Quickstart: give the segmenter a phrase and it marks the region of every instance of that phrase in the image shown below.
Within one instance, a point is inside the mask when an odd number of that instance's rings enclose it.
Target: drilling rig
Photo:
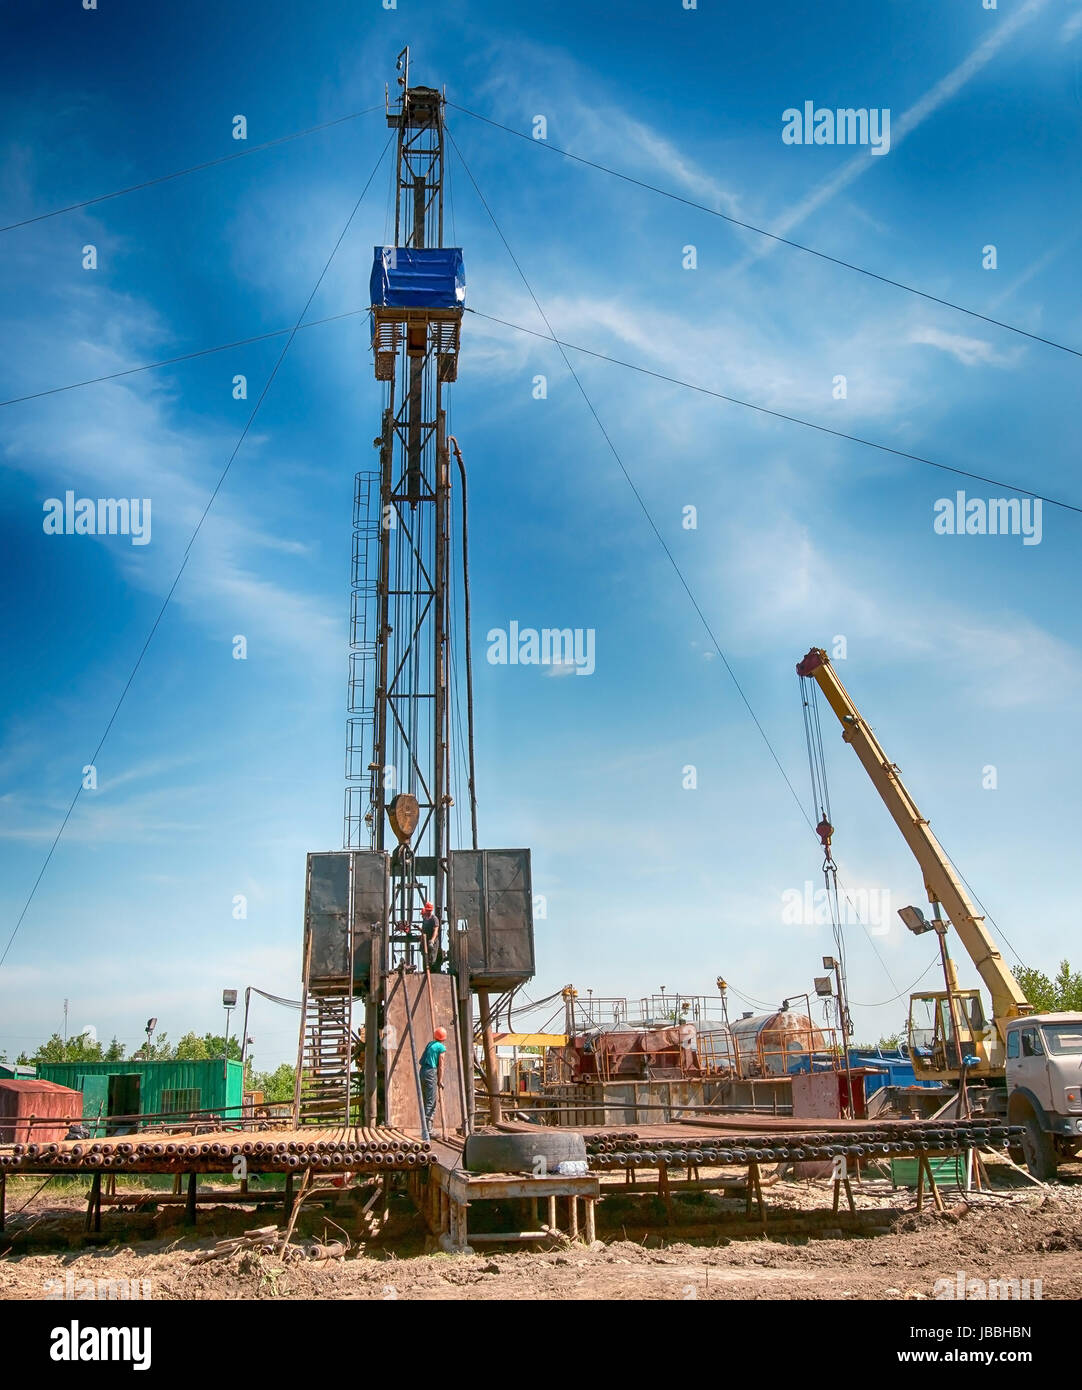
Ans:
[[[355,478],[343,850],[308,854],[302,975],[302,1015],[294,1105],[294,1123],[385,1123],[428,1135],[418,1077],[418,1057],[438,1027],[448,1032],[445,1081],[432,1129],[442,1133],[469,1133],[474,1106],[474,998],[476,994],[490,1095],[495,1088],[489,994],[516,989],[534,974],[530,850],[487,850],[478,848],[470,642],[465,462],[456,440],[447,433],[445,395],[457,378],[465,292],[462,249],[444,245],[445,97],[437,88],[410,85],[408,48],[398,58],[397,99],[387,99],[386,119],[395,145],[394,244],[375,247],[370,285],[372,365],[384,392],[375,468]],[[454,847],[455,767],[464,761],[470,844]],[[467,732],[453,760],[451,708],[464,670]],[[438,951],[424,950],[420,926],[434,915],[439,924]],[[460,585],[465,609],[461,630],[451,622]]]

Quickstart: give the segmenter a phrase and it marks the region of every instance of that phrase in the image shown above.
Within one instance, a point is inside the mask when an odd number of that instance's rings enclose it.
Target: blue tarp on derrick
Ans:
[[[447,309],[461,307],[464,303],[465,290],[462,248],[431,248],[375,247],[370,287],[372,306],[394,308],[430,308]]]

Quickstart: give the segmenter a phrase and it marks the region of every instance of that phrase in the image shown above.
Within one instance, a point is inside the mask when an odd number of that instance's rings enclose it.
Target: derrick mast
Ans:
[[[430,899],[441,917],[445,906],[448,808],[451,804],[448,749],[450,485],[443,387],[456,378],[464,290],[461,251],[443,246],[444,167],[443,98],[435,89],[408,86],[408,65],[397,110],[388,110],[387,122],[396,132],[395,245],[376,249],[371,285],[375,379],[387,384],[378,449],[379,525],[368,530],[376,552],[374,581],[360,597],[355,584],[353,632],[363,631],[369,645],[352,659],[344,837],[346,847],[390,848],[395,852],[396,918],[408,922],[413,906]],[[389,813],[397,797],[417,801],[416,825],[405,847]],[[370,606],[362,622],[356,612],[363,601]]]
[[[447,436],[444,392],[456,377],[465,292],[461,249],[444,245],[444,97],[434,88],[410,86],[408,49],[399,57],[400,95],[386,113],[395,140],[394,244],[375,247],[370,288],[373,367],[384,388],[376,469],[356,476],[343,850],[308,854],[301,1027],[294,1109],[297,1122],[391,1124],[429,1136],[417,1070],[423,1048],[442,1030],[449,1042],[446,1080],[432,1124],[437,1133],[467,1132],[473,1115],[473,993],[477,993],[491,1092],[496,1090],[488,991],[512,991],[534,974],[530,851],[479,849],[473,781],[473,719],[469,651],[465,465],[458,443]],[[449,710],[457,665],[451,648],[452,486],[449,444],[454,448],[462,569],[466,682],[471,848],[451,848],[449,812],[452,804]],[[420,930],[427,902],[434,907],[436,934],[425,949]],[[364,1029],[356,1027],[357,1002],[363,1001]]]

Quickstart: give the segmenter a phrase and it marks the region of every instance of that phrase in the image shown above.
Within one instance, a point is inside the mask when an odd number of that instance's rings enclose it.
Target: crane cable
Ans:
[[[851,1036],[853,1032],[852,1018],[845,1000],[847,994],[845,945],[838,894],[837,866],[833,858],[831,845],[834,828],[831,822],[829,789],[819,707],[816,687],[804,677],[797,675],[802,708],[813,799],[812,813],[820,816],[815,828],[823,849],[822,871],[831,919],[832,932],[837,955],[839,983],[843,995],[837,1003],[844,1036]]]

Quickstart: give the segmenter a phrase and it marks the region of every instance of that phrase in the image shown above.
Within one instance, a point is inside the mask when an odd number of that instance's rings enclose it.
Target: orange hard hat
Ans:
[[[427,913],[431,913],[433,910],[433,904],[430,902],[424,902],[424,911]]]
[[[437,1027],[434,1031],[434,1039],[438,1041],[445,1041],[447,1037],[447,1031],[442,1027]]]

